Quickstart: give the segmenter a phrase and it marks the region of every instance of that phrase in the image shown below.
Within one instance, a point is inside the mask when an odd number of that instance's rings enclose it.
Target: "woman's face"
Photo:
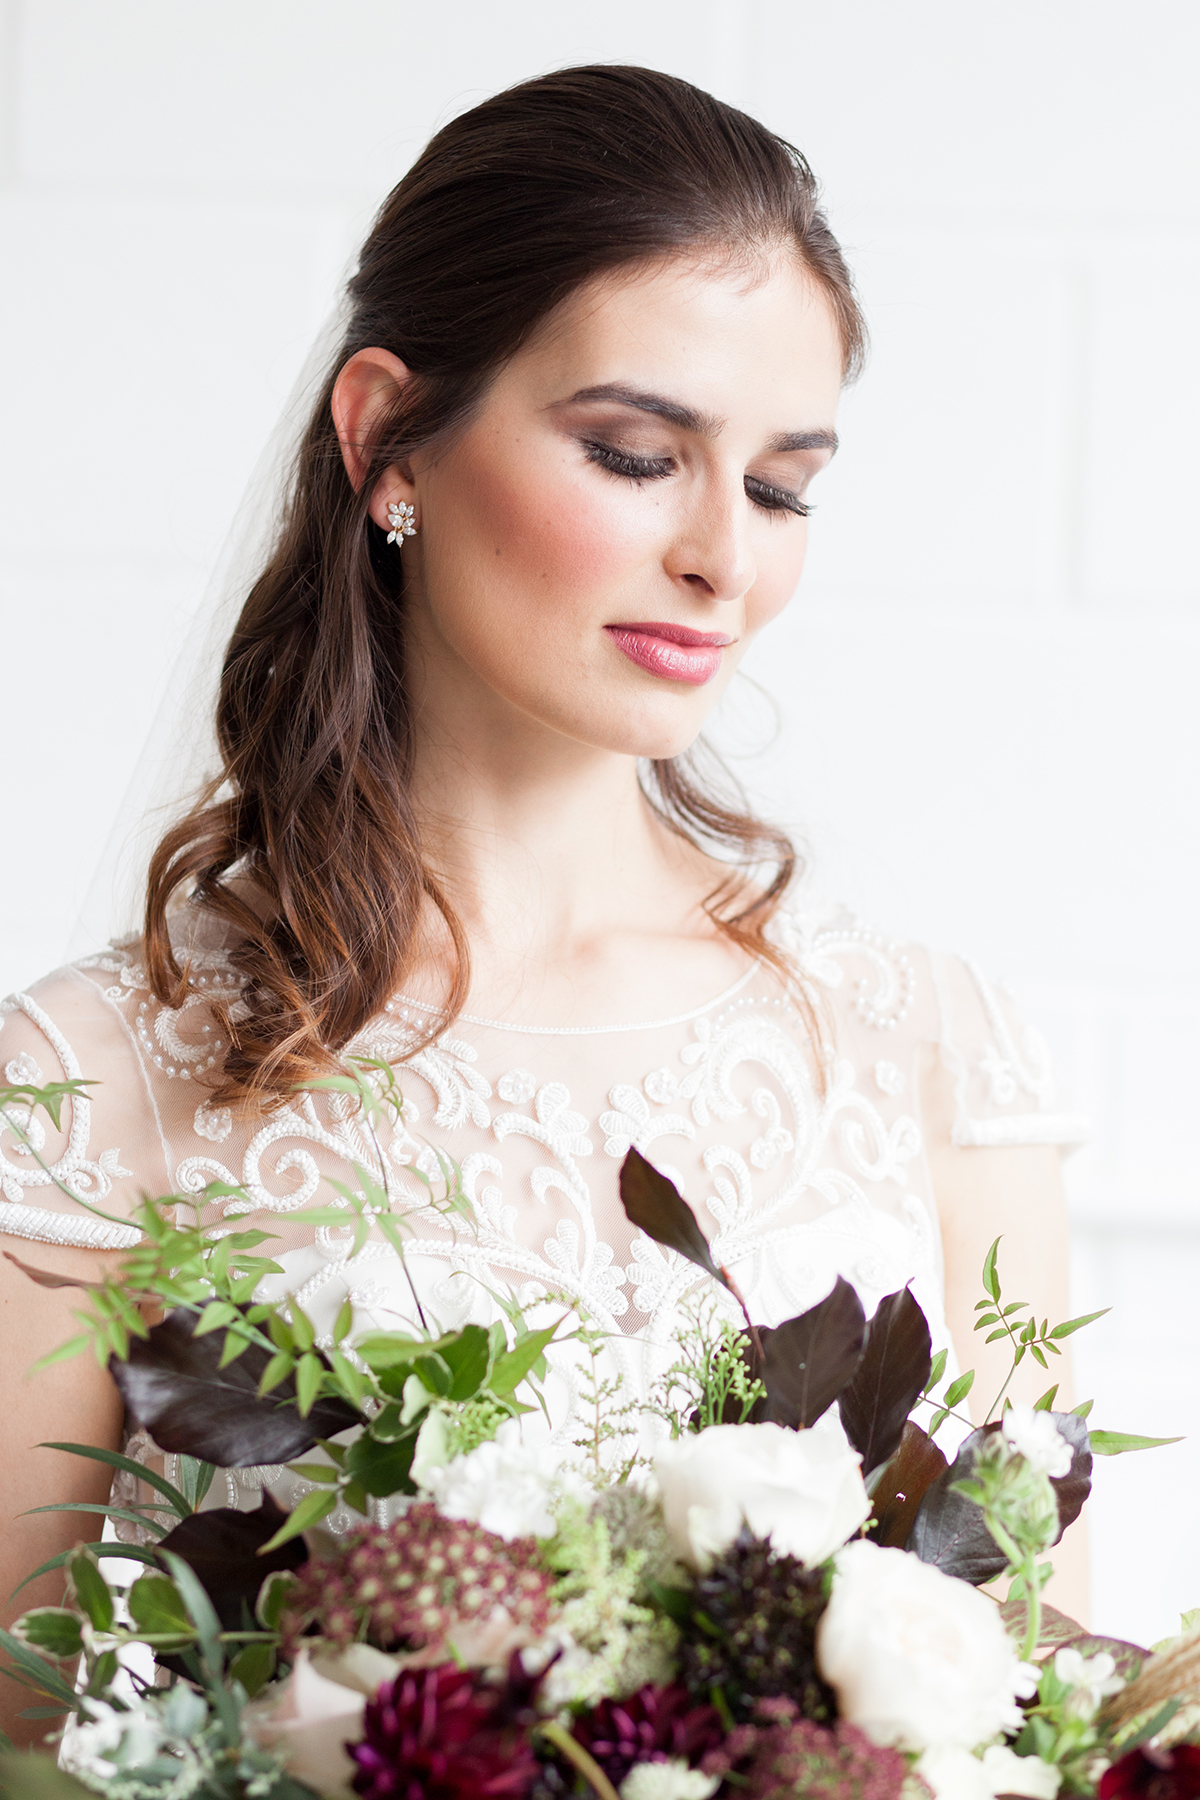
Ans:
[[[406,615],[428,699],[448,680],[465,703],[510,709],[574,741],[635,756],[669,758],[691,744],[758,631],[784,608],[800,577],[807,541],[806,493],[835,448],[834,420],[842,376],[841,346],[830,307],[793,257],[781,252],[763,267],[685,257],[593,282],[565,302],[500,372],[471,423],[447,451],[414,459],[410,483],[391,470],[372,500],[381,524],[389,499],[414,503],[419,535],[404,542]]]

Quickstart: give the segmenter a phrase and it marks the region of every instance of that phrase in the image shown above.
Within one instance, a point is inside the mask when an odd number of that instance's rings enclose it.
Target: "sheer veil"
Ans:
[[[316,395],[348,323],[347,268],[338,284],[338,297],[309,349],[281,413],[258,458],[163,691],[64,948],[67,962],[139,931],[148,863],[158,840],[219,766],[213,723],[223,655],[247,592],[269,554],[298,449]]]

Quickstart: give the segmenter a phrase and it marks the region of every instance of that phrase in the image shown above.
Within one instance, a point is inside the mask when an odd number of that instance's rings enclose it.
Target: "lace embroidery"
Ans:
[[[244,1186],[248,1201],[222,1201],[210,1229],[226,1233],[248,1209],[286,1218],[317,1196],[340,1205],[331,1181],[356,1186],[355,1167],[374,1169],[393,1208],[409,1227],[408,1270],[432,1316],[448,1325],[496,1316],[491,1294],[509,1287],[531,1309],[558,1295],[583,1307],[607,1337],[602,1375],[625,1374],[636,1399],[671,1354],[682,1299],[698,1278],[692,1264],[629,1229],[616,1199],[616,1164],[634,1144],[687,1192],[719,1261],[734,1269],[757,1318],[768,1324],[812,1304],[840,1272],[858,1284],[868,1305],[908,1281],[943,1339],[939,1241],[910,1093],[917,1042],[937,1041],[937,1004],[926,961],[847,917],[780,919],[775,935],[794,957],[802,978],[826,990],[836,1044],[818,1084],[803,1022],[772,976],[753,967],[718,999],[677,1018],[633,1026],[544,1030],[462,1018],[414,1055],[414,1001],[394,1000],[349,1048],[398,1064],[405,1109],[395,1129],[367,1132],[348,1095],[305,1093],[248,1130],[227,1107],[213,1107],[193,1088],[211,1065],[220,1039],[206,1001],[237,1009],[237,973],[220,953],[190,955],[194,991],[180,1009],[158,1007],[136,962],[117,951],[82,964],[128,1020],[170,1150],[169,1181],[190,1195],[214,1181]],[[392,1327],[412,1314],[407,1279],[389,1245],[372,1237],[353,1260],[350,1228],[291,1228],[276,1255],[284,1270],[272,1291],[294,1293],[327,1343],[340,1301],[348,1294],[361,1316]],[[956,1143],[1057,1143],[1080,1122],[1040,1110],[969,1119],[965,1083],[974,1076],[986,1106],[1049,1102],[1049,1069],[1036,1036],[1015,1037],[992,992],[973,969],[982,1017],[962,1073]],[[106,1247],[137,1239],[134,1230],[26,1203],[47,1178],[16,1152],[1,1161],[0,1231]],[[96,1111],[81,1099],[55,1169],[90,1200],[126,1173],[118,1149],[89,1149]],[[569,1348],[551,1362],[552,1440],[578,1435],[579,1378]],[[474,1229],[429,1207],[421,1177],[437,1182],[450,1157],[474,1209]],[[230,1503],[250,1505],[261,1476],[292,1503],[301,1491],[288,1473],[240,1471],[228,1476]],[[69,1075],[80,1073],[69,1043],[29,997],[17,1002]],[[7,1066],[31,1080],[37,1060],[22,1050]],[[887,1034],[888,1057],[875,1056],[876,1034]]]

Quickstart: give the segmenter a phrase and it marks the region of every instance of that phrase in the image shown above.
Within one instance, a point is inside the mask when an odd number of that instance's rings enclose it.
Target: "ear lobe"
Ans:
[[[344,365],[335,382],[331,399],[331,410],[338,436],[344,464],[356,492],[365,478],[367,462],[365,450],[376,422],[393,403],[409,379],[409,369],[397,356],[379,346],[360,350]]]

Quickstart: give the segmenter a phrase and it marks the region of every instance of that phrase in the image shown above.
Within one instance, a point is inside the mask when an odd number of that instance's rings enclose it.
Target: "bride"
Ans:
[[[804,564],[810,486],[835,452],[838,391],[860,364],[865,336],[849,275],[801,156],[754,121],[672,77],[637,68],[593,67],[556,73],[496,96],[443,129],[383,206],[350,285],[349,324],[302,440],[270,558],[247,595],[223,663],[214,780],[153,856],[141,936],[58,972],[5,1004],[2,1058],[9,1082],[86,1078],[95,1085],[43,1131],[39,1162],[5,1136],[0,1231],[41,1266],[85,1278],[136,1234],[97,1218],[152,1195],[241,1183],[294,1292],[321,1329],[350,1295],[362,1323],[395,1327],[412,1309],[392,1250],[372,1241],[353,1259],[339,1230],[305,1231],[288,1216],[375,1155],[345,1098],[316,1085],[356,1053],[395,1064],[405,1112],[379,1143],[383,1180],[411,1232],[408,1264],[426,1312],[443,1327],[497,1316],[495,1294],[568,1294],[606,1335],[608,1368],[635,1403],[668,1350],[693,1273],[630,1229],[617,1197],[620,1163],[633,1143],[676,1180],[764,1324],[811,1306],[841,1272],[868,1307],[907,1282],[986,1406],[1004,1372],[971,1332],[981,1262],[999,1234],[1006,1288],[1042,1315],[1065,1316],[1066,1230],[1056,1147],[1072,1140],[1037,1041],[973,965],[896,942],[837,909],[792,906],[793,846],[706,773],[697,738],[753,640],[788,603]],[[120,1445],[122,1412],[106,1371],[76,1360],[24,1381],[28,1364],[71,1334],[71,1293],[37,1286],[0,1261],[8,1416],[0,1577],[6,1595],[30,1569],[87,1533],[86,1516],[31,1507],[106,1499],[94,1465],[36,1446],[48,1439]],[[566,1358],[551,1372],[551,1433],[566,1455],[580,1428],[578,1372]],[[230,1471],[211,1502],[251,1506],[264,1479],[287,1504],[305,1487],[284,1470]],[[450,1158],[461,1172],[471,1225],[426,1203]],[[15,1610],[56,1598],[53,1575],[23,1592]],[[245,1202],[208,1202],[214,1228]]]

